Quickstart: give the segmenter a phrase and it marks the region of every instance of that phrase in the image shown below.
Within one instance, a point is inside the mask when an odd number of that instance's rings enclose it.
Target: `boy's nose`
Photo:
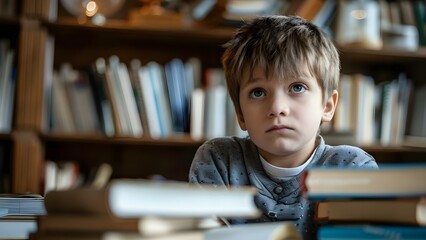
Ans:
[[[286,116],[289,114],[289,108],[288,103],[289,103],[288,99],[284,96],[276,96],[272,98],[271,98],[269,114],[268,113],[269,117]]]

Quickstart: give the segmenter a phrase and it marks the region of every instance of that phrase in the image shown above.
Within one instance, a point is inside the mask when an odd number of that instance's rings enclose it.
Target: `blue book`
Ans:
[[[7,216],[8,214],[8,209],[6,208],[0,208],[0,217]]]
[[[175,58],[165,65],[166,80],[170,103],[171,113],[173,128],[175,132],[180,133],[187,132],[188,128],[189,114],[188,103],[186,98],[185,79],[184,68],[184,64],[182,60],[177,58]]]
[[[426,239],[426,227],[412,226],[381,225],[326,225],[320,227],[317,234],[317,240],[343,240],[347,239],[354,240],[368,240],[372,239],[377,240],[422,240]]]

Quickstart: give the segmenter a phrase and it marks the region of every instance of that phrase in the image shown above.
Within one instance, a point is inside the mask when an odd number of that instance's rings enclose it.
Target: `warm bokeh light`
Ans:
[[[358,10],[354,10],[351,12],[351,16],[356,19],[359,20],[365,19],[367,16],[367,12],[365,10],[361,9],[356,9]]]
[[[98,10],[98,6],[96,2],[94,1],[89,1],[86,6],[85,8],[86,10],[86,16],[90,17],[94,16],[97,12]]]

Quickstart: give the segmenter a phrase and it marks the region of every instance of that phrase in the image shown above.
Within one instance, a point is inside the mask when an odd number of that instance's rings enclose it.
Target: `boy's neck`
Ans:
[[[259,148],[258,149],[259,154],[269,163],[277,167],[284,168],[294,168],[302,165],[311,157],[315,150],[319,142],[315,139],[311,144],[310,142],[311,147],[308,147],[303,150],[298,151],[287,155],[282,155],[280,156],[272,154],[263,150]]]

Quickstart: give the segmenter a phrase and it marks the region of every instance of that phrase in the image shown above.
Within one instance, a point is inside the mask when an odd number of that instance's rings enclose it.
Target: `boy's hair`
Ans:
[[[263,69],[267,77],[278,77],[279,79],[300,77],[307,74],[305,72],[306,67],[311,75],[316,78],[322,90],[324,104],[334,89],[337,89],[340,69],[340,62],[338,53],[331,40],[322,33],[318,27],[299,17],[295,16],[264,16],[255,19],[240,28],[229,42],[224,45],[225,51],[222,58],[222,62],[225,73],[228,90],[237,114],[241,114],[241,110],[239,102],[240,85],[243,80],[251,75],[254,68],[258,66]]]

